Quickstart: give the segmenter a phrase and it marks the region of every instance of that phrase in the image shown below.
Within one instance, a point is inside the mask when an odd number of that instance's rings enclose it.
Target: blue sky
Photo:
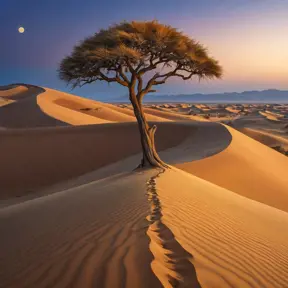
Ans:
[[[194,93],[198,92],[209,93],[229,91],[260,90],[271,88],[282,89],[288,89],[288,1],[280,0],[269,1],[265,0],[210,0],[194,1],[148,0],[144,1],[130,0],[114,1],[80,0],[42,0],[0,0],[0,84],[20,82],[35,84],[66,91],[71,91],[66,85],[58,79],[56,70],[62,58],[70,53],[74,45],[86,37],[96,32],[100,29],[123,20],[147,20],[158,19],[161,23],[169,24],[178,28],[207,46],[211,54],[220,61],[224,68],[224,78],[221,80],[198,83],[194,81],[184,82],[180,80],[171,82],[158,89],[158,93]],[[88,97],[99,99],[126,94],[126,89],[116,85],[108,85],[104,83],[99,83],[74,90],[73,93]],[[21,26],[25,27],[25,33],[19,34],[17,30]]]

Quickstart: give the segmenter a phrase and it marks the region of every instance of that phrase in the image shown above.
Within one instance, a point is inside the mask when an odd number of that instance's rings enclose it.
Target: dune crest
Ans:
[[[28,91],[28,87],[21,85],[9,85],[7,86],[0,86],[0,97],[14,98],[14,100],[17,96],[21,96],[24,93]]]
[[[283,136],[277,135],[270,133],[267,131],[260,130],[249,128],[242,128],[244,129],[240,129],[240,131],[252,138],[260,142],[265,145],[272,147],[279,146],[283,147],[283,148],[288,150],[288,138],[284,138]]]
[[[229,146],[221,152],[213,156],[198,161],[176,164],[176,167],[215,184],[244,196],[282,210],[288,212],[288,180],[287,176],[288,158],[276,151],[258,142],[230,127],[226,125],[226,128],[232,136],[232,140]]]

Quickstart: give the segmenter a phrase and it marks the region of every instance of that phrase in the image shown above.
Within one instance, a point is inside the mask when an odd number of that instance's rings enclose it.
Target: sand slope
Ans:
[[[172,231],[168,239],[165,233],[159,241],[163,245],[170,241],[179,243],[183,249],[181,255],[191,260],[197,272],[197,279],[203,287],[262,287],[288,287],[288,230],[284,228],[288,225],[288,214],[282,211],[248,199],[189,174],[174,169],[160,175],[156,180],[156,192],[161,203],[162,223]],[[192,268],[189,272],[182,267],[177,268],[180,259],[172,255],[175,264],[168,270],[180,278],[189,280],[194,273]],[[151,246],[151,249],[156,258],[152,267],[157,276],[163,272],[163,256],[158,251],[164,248]],[[197,287],[197,286],[183,286],[182,287]]]
[[[288,158],[285,156],[241,133],[230,127],[226,126],[232,137],[231,143],[228,148],[214,156],[198,161],[183,163],[175,166],[201,178],[244,196],[283,210],[288,212],[288,180],[287,176]]]
[[[56,117],[51,117],[42,111],[37,102],[37,97],[42,94],[45,90],[40,87],[31,86],[30,88],[24,87],[25,91],[23,94],[15,96],[15,92],[13,95],[14,102],[10,104],[0,107],[0,126],[8,128],[29,128],[40,127],[61,126],[65,126],[68,124],[58,119],[54,118]],[[10,90],[12,90],[22,88],[21,86]],[[11,91],[9,90],[4,90],[5,93]],[[8,99],[11,99],[10,95]]]
[[[149,239],[146,235],[147,225],[146,217],[149,213],[150,208],[146,195],[146,180],[149,174],[138,174],[134,173],[88,184],[80,187],[5,208],[0,211],[0,246],[6,248],[0,250],[0,288],[49,287],[59,288],[68,287],[132,287],[161,287],[160,283],[152,272],[150,265],[153,256],[149,250]]]
[[[283,137],[282,136],[273,134],[266,131],[248,128],[244,128],[239,130],[241,131],[241,132],[258,141],[270,147],[280,146],[284,148],[284,149],[288,149],[288,139]]]
[[[10,128],[24,128],[47,127],[71,125],[83,125],[98,124],[120,122],[136,122],[133,110],[120,108],[110,104],[103,103],[47,88],[36,87],[35,85],[18,85],[2,86],[0,92],[0,97],[11,100],[16,100],[8,105],[5,101],[5,107],[0,108],[0,126]],[[147,114],[147,121],[171,121],[163,117]]]
[[[0,131],[0,151],[5,151],[1,157],[0,168],[0,199],[4,199],[33,193],[42,187],[51,185],[55,183],[73,178],[120,160],[137,153],[141,152],[140,140],[138,130],[136,123],[116,123],[112,124],[94,125],[71,127],[54,127],[50,128],[6,130]],[[158,123],[159,131],[157,131],[156,142],[159,151],[166,149],[178,144],[185,139],[191,129],[190,127],[179,125],[169,125],[169,123]],[[139,164],[141,155],[139,155],[135,164],[132,166],[130,171]]]
[[[68,190],[4,208],[0,210],[0,246],[6,248],[0,251],[0,287],[27,287],[215,287],[286,287],[288,274],[288,230],[282,228],[288,226],[288,214],[276,209],[241,196],[184,172],[173,168],[163,173],[150,170],[137,173],[121,174],[117,176],[94,182]]]
[[[25,95],[28,90],[28,87],[21,85],[10,85],[6,86],[0,86],[0,97],[5,97],[16,100],[17,98],[21,98],[21,96]]]
[[[127,122],[136,121],[133,117],[114,111],[109,108],[103,103],[65,93],[47,88],[45,88],[45,92],[38,97],[38,103],[41,108],[44,112],[52,117],[59,119],[73,125],[98,124],[104,123],[115,122]]]

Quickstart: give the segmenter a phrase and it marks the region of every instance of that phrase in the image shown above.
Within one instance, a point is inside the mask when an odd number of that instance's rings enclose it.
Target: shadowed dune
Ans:
[[[32,193],[38,190],[39,188],[72,178],[120,160],[133,154],[141,152],[140,140],[138,130],[136,123],[115,123],[110,124],[69,127],[64,127],[26,130],[22,129],[16,130],[6,130],[0,131],[1,142],[0,143],[0,151],[7,151],[2,155],[0,165],[0,183],[1,199],[3,199]],[[159,131],[157,131],[156,144],[159,150],[166,149],[175,145],[184,140],[191,129],[187,126],[175,125],[172,126],[167,123],[158,123]],[[141,156],[139,154],[136,164],[138,164]]]
[[[30,95],[29,88],[25,85],[17,84],[13,84],[15,85],[0,86],[0,97],[3,97],[8,98],[12,100],[17,100],[23,98],[24,98],[29,95]],[[43,88],[38,87],[40,91]]]
[[[101,181],[93,182],[84,186],[50,195],[5,208],[0,210],[0,245],[5,248],[0,250],[0,287],[10,288],[35,287],[41,288],[48,287],[58,288],[69,287],[108,287],[159,287],[163,287],[153,273],[150,266],[153,258],[152,254],[149,250],[149,241],[146,235],[147,225],[145,218],[149,213],[150,208],[145,194],[147,177],[154,174],[150,172],[149,174],[137,173],[122,175]]]
[[[67,124],[52,117],[43,112],[37,103],[37,99],[38,95],[45,92],[43,88],[32,86],[26,87],[22,86],[18,86],[9,90],[1,91],[4,94],[12,90],[14,91],[10,96],[9,92],[7,98],[15,100],[16,101],[6,106],[0,107],[0,127],[11,128],[30,128],[39,127],[62,126],[66,126]],[[21,92],[14,92],[15,89]]]

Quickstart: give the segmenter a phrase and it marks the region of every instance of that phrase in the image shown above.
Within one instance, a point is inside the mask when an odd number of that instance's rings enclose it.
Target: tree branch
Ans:
[[[137,74],[138,83],[137,87],[138,93],[138,95],[141,93],[143,85],[143,82],[142,77]]]
[[[129,81],[123,70],[123,66],[122,65],[119,65],[118,69],[117,67],[117,71],[118,71],[120,76],[122,77],[123,81],[125,81],[128,85],[129,83]]]
[[[101,81],[104,80],[110,83],[111,82],[117,82],[122,85],[127,87],[130,85],[125,81],[121,80],[119,76],[118,76],[116,72],[116,77],[108,77],[105,75],[100,71],[99,70],[99,75],[102,76],[97,79]]]
[[[183,80],[187,80],[191,79],[193,75],[199,74],[199,71],[194,70],[190,71],[187,69],[183,68],[181,64],[178,64],[175,69],[171,71],[161,75],[158,73],[155,74],[147,83],[146,87],[140,91],[138,88],[138,91],[137,98],[141,101],[145,94],[146,94],[151,91],[152,86],[157,85],[164,84],[168,79],[168,78],[176,76],[182,78]],[[179,74],[179,72],[187,72],[191,73],[187,76],[183,75],[184,74]],[[156,80],[160,78],[163,78],[160,80]]]

